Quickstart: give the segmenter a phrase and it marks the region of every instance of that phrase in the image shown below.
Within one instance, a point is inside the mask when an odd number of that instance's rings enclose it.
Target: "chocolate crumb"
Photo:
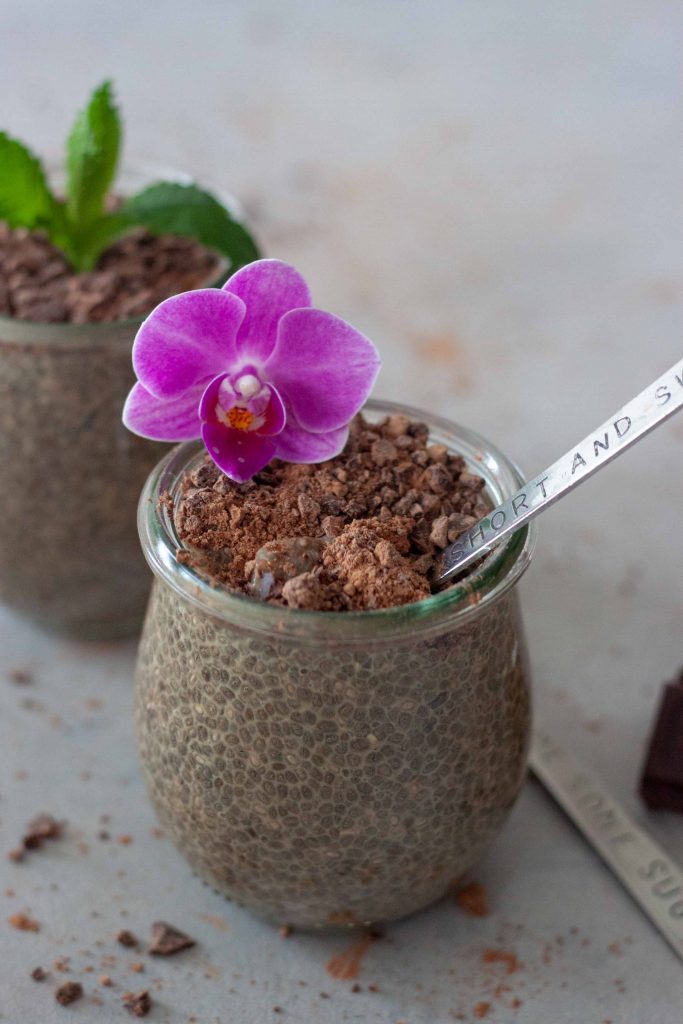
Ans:
[[[28,932],[40,932],[41,926],[39,922],[31,918],[26,913],[15,913],[8,918],[8,922],[13,929]]]
[[[152,926],[152,939],[147,951],[153,955],[168,956],[173,955],[185,949],[193,947],[196,943],[192,938],[174,927],[164,922],[155,922]]]
[[[479,883],[474,882],[467,885],[458,891],[455,896],[456,903],[461,910],[469,916],[474,917],[486,917],[490,914],[488,903],[486,890],[484,886]]]
[[[640,795],[647,806],[652,809],[663,809],[683,813],[683,668],[677,679],[665,685],[660,702],[649,746],[640,784]]]
[[[31,977],[34,981],[39,982],[43,982],[47,977],[47,973],[42,967],[38,966],[31,973]]]
[[[281,937],[286,938],[290,937],[293,933],[293,929],[291,925],[287,924],[282,924],[279,929],[279,933]]]
[[[63,825],[50,814],[42,813],[33,818],[28,825],[22,841],[25,849],[30,850],[39,848],[45,840],[55,840],[61,838]]]
[[[139,943],[139,941],[133,933],[125,929],[119,931],[116,936],[116,941],[121,945],[129,948],[136,947]]]
[[[482,962],[486,964],[502,964],[505,968],[506,974],[512,974],[518,971],[522,965],[514,952],[501,949],[489,948],[482,951]]]
[[[17,668],[9,671],[8,674],[10,681],[18,685],[28,685],[32,683],[34,678],[30,670],[22,668]]]
[[[83,989],[80,983],[72,981],[66,981],[55,990],[55,998],[58,1003],[63,1006],[67,1006],[83,997]]]
[[[148,991],[144,990],[136,994],[128,993],[124,999],[124,1004],[127,1010],[134,1016],[140,1018],[147,1016],[151,1009],[152,1005],[152,1000]]]

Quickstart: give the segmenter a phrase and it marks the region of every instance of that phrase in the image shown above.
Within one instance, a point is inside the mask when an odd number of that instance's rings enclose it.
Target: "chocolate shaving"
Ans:
[[[8,918],[9,925],[16,930],[28,932],[39,932],[41,928],[40,923],[26,914],[20,912],[12,915]]]
[[[28,825],[22,841],[25,849],[30,850],[39,848],[45,840],[55,840],[61,838],[63,825],[52,816],[46,813],[38,815],[31,820]]]
[[[152,1000],[148,991],[144,990],[136,994],[131,993],[127,994],[124,1000],[124,1004],[127,1010],[134,1016],[140,1018],[147,1016],[151,1009],[152,1005]]]
[[[30,685],[33,681],[33,674],[27,669],[17,668],[9,671],[8,674],[10,681],[18,685]]]
[[[67,1006],[83,997],[83,989],[80,983],[72,981],[66,981],[55,990],[55,998],[58,1003],[63,1006]]]
[[[152,926],[152,939],[147,951],[152,955],[167,956],[174,955],[182,950],[193,947],[196,943],[192,938],[174,927],[164,922],[155,922]]]
[[[455,895],[456,902],[460,909],[470,917],[486,917],[490,914],[488,903],[487,893],[485,888],[481,883],[472,882],[459,890]]]

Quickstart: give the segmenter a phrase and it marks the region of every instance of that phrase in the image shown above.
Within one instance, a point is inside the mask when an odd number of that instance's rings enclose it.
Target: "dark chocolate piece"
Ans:
[[[117,942],[123,946],[131,948],[138,946],[138,939],[128,930],[125,929],[118,932],[116,936]]]
[[[647,806],[653,809],[666,809],[683,813],[683,670],[678,679],[668,684],[664,688],[653,733],[650,742],[640,785],[640,794]]]

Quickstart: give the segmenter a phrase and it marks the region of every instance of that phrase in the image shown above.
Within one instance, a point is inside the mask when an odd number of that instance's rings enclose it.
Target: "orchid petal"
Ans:
[[[125,403],[123,413],[123,423],[130,431],[143,437],[155,440],[176,442],[195,439],[200,436],[199,404],[202,393],[202,386],[195,387],[172,399],[161,400],[153,395],[140,383],[136,383],[130,392]]]
[[[277,439],[260,435],[256,431],[252,432],[234,429],[215,422],[202,423],[201,435],[211,458],[225,474],[238,483],[242,483],[248,480],[258,472],[274,457],[277,446]]]
[[[198,414],[202,422],[211,421],[215,420],[215,407],[218,402],[222,385],[230,386],[229,374],[221,374],[213,379],[206,387],[202,394],[198,410]]]
[[[263,436],[276,436],[280,434],[285,426],[287,417],[284,404],[276,388],[271,385],[267,385],[271,393],[270,401],[265,412],[265,421],[255,432]]]
[[[348,425],[325,433],[314,433],[307,431],[300,426],[290,417],[283,430],[275,439],[277,446],[276,456],[285,461],[301,463],[313,463],[322,462],[336,457],[343,449],[347,442],[349,431]]]
[[[305,280],[292,266],[281,261],[269,259],[256,261],[242,268],[223,285],[223,292],[236,295],[246,306],[246,313],[239,331],[237,343],[241,356],[246,359],[250,358],[262,363],[266,360],[275,347],[279,322],[282,316],[291,310],[311,306],[311,296]]]
[[[265,378],[274,380],[300,425],[318,434],[335,430],[348,423],[363,405],[371,390],[380,368],[380,359],[373,343],[350,325],[333,314],[310,308],[292,310],[281,318],[276,347],[264,367]]]
[[[137,377],[149,392],[161,399],[178,397],[189,388],[233,366],[237,357],[236,341],[238,330],[245,317],[244,304],[237,296],[218,289],[199,289],[173,296],[160,303],[147,318],[138,331],[133,348],[133,364]]]

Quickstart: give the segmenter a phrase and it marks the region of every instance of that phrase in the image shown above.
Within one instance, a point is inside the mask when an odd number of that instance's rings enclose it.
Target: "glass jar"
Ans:
[[[44,626],[79,638],[103,639],[139,631],[152,581],[140,552],[135,523],[135,509],[143,482],[168,447],[134,436],[122,426],[121,415],[126,396],[134,381],[131,358],[132,341],[143,318],[93,324],[35,323],[0,316],[0,477],[3,487],[0,539],[0,601]],[[128,195],[157,180],[190,180],[168,170],[142,166],[120,174],[120,193]],[[50,175],[58,189],[60,172]]]
[[[138,519],[143,548],[156,577],[140,646],[136,685],[136,729],[144,776],[161,820],[196,872],[220,892],[274,921],[304,927],[358,924],[399,918],[428,905],[454,887],[499,832],[519,792],[524,775],[530,724],[529,675],[516,584],[530,561],[536,529],[523,529],[497,547],[463,582],[415,604],[390,609],[350,613],[313,612],[270,606],[213,586],[175,558],[178,542],[163,494],[177,492],[182,475],[203,456],[199,445],[183,444],[155,469],[143,492]],[[509,460],[480,437],[449,422],[397,405],[372,401],[365,412],[371,418],[400,412],[428,423],[432,439],[463,455],[472,471],[483,475],[493,502],[512,496],[523,480]]]

